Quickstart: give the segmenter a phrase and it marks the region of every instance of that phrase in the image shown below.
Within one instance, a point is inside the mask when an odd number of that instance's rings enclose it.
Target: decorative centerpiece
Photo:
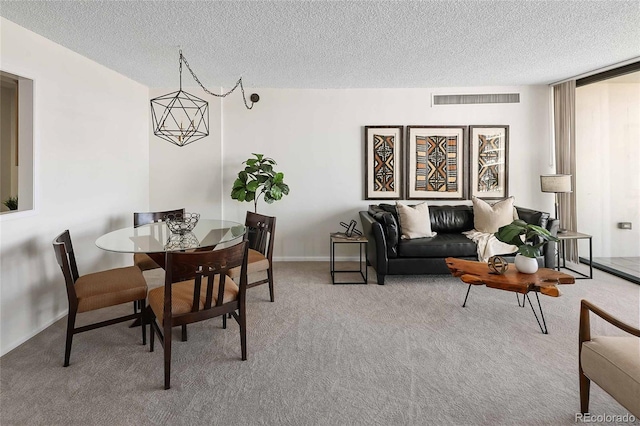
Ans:
[[[495,274],[501,275],[505,273],[508,269],[508,263],[503,257],[495,255],[497,256],[491,256],[488,260],[488,268]]]
[[[184,235],[188,232],[190,232],[194,229],[198,222],[201,214],[195,213],[187,213],[181,214],[169,214],[165,217],[165,221],[170,231],[174,234]]]
[[[539,226],[531,224],[517,218],[510,224],[502,227],[494,234],[497,239],[505,243],[517,246],[518,250],[514,263],[517,270],[522,273],[534,274],[538,269],[538,265],[536,257],[540,255],[540,248],[548,241],[556,242],[560,241],[547,230]]]
[[[191,232],[186,232],[182,234],[173,233],[175,234],[170,235],[165,244],[165,250],[171,250],[190,249],[199,247],[199,242],[196,236]]]

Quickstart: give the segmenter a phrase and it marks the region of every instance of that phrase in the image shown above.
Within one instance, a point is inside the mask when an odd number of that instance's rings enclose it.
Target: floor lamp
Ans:
[[[560,221],[559,208],[559,193],[568,193],[572,192],[571,175],[565,174],[555,174],[553,175],[541,175],[540,178],[542,192],[551,193],[555,193],[555,215]],[[567,229],[560,227],[558,231],[560,233],[565,233]]]

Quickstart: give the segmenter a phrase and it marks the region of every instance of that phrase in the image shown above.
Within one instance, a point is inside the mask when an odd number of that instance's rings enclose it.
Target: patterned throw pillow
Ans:
[[[436,236],[436,232],[432,232],[428,206],[426,202],[422,202],[414,207],[408,206],[398,203],[396,203],[402,239],[410,239],[430,237]]]

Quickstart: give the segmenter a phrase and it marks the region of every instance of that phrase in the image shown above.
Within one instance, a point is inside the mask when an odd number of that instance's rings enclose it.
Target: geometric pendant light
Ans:
[[[247,104],[241,77],[232,89],[223,94],[215,94],[205,88],[194,73],[180,50],[179,66],[180,86],[179,90],[151,99],[151,112],[154,135],[159,137],[178,146],[183,146],[205,137],[209,135],[209,111],[207,101],[182,90],[182,63],[186,65],[194,79],[204,91],[213,96],[220,97],[225,97],[231,93],[240,85],[246,109],[252,109],[254,103],[259,101],[259,97],[256,93],[251,95],[251,105]]]
[[[209,135],[209,116],[208,103],[204,100],[181,90],[174,92],[155,98],[151,100],[151,109],[153,124],[154,134],[159,137],[179,146],[183,146]]]

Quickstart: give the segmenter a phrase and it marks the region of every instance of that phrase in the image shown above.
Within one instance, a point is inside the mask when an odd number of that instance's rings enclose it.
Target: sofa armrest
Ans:
[[[556,263],[557,243],[552,241],[549,241],[544,244],[542,252],[545,262],[545,267],[548,268],[553,269]],[[557,236],[558,231],[559,227],[559,220],[557,219],[549,218],[546,225],[546,229],[554,236]]]
[[[367,252],[367,260],[370,265],[374,267],[378,274],[386,274],[388,261],[387,250],[387,245],[384,231],[382,225],[366,211],[360,211],[359,213],[364,232],[364,236],[368,239]]]

